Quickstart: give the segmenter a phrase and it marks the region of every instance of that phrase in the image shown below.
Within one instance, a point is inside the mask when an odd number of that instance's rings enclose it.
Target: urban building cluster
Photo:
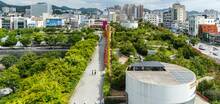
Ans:
[[[121,25],[127,28],[136,28],[138,27],[137,22],[138,20],[142,19],[151,23],[157,26],[162,26],[172,30],[174,32],[179,34],[181,33],[188,34],[192,36],[197,36],[201,38],[202,40],[213,43],[220,43],[220,24],[219,17],[220,13],[217,11],[212,9],[208,10],[204,10],[203,12],[191,11],[192,12],[186,11],[186,10],[185,6],[179,3],[173,3],[172,6],[166,9],[149,10],[144,8],[142,4],[137,6],[133,4],[126,4],[123,6],[116,5],[116,6],[108,8],[105,11],[108,16],[108,21],[117,22],[121,23]],[[207,29],[207,31],[204,31],[204,28],[210,28],[212,29]],[[217,29],[214,32],[213,29]]]
[[[104,22],[116,22],[120,23],[123,27],[130,28],[138,28],[138,21],[141,19],[147,22],[147,21],[157,26],[162,26],[172,30],[174,32],[179,34],[182,33],[200,37],[203,40],[212,43],[220,43],[220,27],[219,12],[215,10],[205,10],[202,12],[187,12],[185,6],[179,3],[175,3],[170,7],[166,9],[162,9],[150,10],[146,9],[143,5],[130,4],[118,5],[111,7],[106,8],[102,13],[98,13],[95,15],[90,15],[81,13],[81,11],[73,10],[52,9],[52,5],[45,3],[39,3],[35,4],[32,4],[29,9],[25,9],[25,13],[18,13],[15,7],[2,7],[0,22],[0,28],[13,29],[23,28],[42,27],[64,27],[69,29],[73,28],[77,29],[83,27],[94,27],[92,28],[102,27]]]
[[[78,28],[87,26],[91,27],[102,26],[102,22],[105,20],[101,20],[96,17],[98,16],[90,15],[92,16],[84,15],[79,11],[75,10],[70,10],[52,9],[52,5],[48,4],[49,3],[39,2],[41,3],[34,4],[30,6],[30,9],[25,9],[25,13],[21,13],[17,12],[16,8],[12,7],[2,7],[2,10],[0,20],[0,28],[10,29],[29,28],[33,28],[38,27],[36,28],[53,27],[64,27],[69,29],[74,28]],[[56,12],[58,12],[61,14],[56,14]]]

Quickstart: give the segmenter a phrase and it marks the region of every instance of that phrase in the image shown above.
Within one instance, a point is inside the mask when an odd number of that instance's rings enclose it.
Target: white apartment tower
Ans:
[[[157,26],[159,25],[160,21],[159,16],[155,14],[150,13],[146,13],[144,17],[144,20],[149,22]]]
[[[180,4],[181,3],[176,3],[172,5],[172,20],[175,22],[184,23],[185,22],[187,17],[186,14],[185,6]]]

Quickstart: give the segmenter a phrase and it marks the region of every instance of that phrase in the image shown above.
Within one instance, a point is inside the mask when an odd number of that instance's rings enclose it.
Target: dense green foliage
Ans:
[[[65,55],[57,52],[51,52],[44,54],[40,56],[33,53],[28,53],[20,57],[18,61],[13,65],[4,71],[0,72],[0,88],[9,87],[13,89],[13,93],[0,99],[0,104],[34,104],[39,103],[46,104],[44,103],[53,104],[61,104],[68,103],[70,97],[72,92],[80,79],[82,74],[86,68],[87,64],[91,57],[94,51],[97,44],[97,38],[95,35],[95,38],[91,38],[81,41],[81,39],[76,42],[68,51]],[[64,36],[59,36],[62,37]]]
[[[207,97],[208,97],[208,99],[212,102],[210,103],[217,104],[218,104],[220,100],[220,81],[218,77],[216,80],[208,81],[204,81],[200,83],[197,90]]]
[[[12,55],[8,55],[8,56],[3,57],[0,62],[7,68],[8,68],[17,62],[17,57],[16,57]]]
[[[86,39],[97,38],[93,33],[94,31],[93,29],[85,28],[84,27],[81,31],[73,30],[69,30],[53,28],[42,28],[44,29],[38,28],[34,28],[30,29],[26,29],[10,30],[0,29],[0,39],[6,38],[6,40],[5,41],[1,41],[1,45],[6,47],[10,47],[15,46],[18,41],[22,43],[24,47],[31,46],[71,46],[73,45],[84,38]]]

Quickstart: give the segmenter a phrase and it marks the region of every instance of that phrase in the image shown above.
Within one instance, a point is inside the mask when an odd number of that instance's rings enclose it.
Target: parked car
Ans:
[[[199,45],[199,49],[202,50],[206,50],[205,46],[201,45]]]
[[[218,51],[219,49],[215,47],[213,47],[213,51]]]
[[[213,52],[214,57],[215,56],[219,56],[219,53],[217,52]]]

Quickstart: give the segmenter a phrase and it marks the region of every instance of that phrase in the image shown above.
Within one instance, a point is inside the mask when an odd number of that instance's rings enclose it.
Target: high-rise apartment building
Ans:
[[[133,4],[125,4],[123,8],[123,12],[128,16],[128,19],[132,20],[136,19],[140,19],[143,18],[144,14],[144,6],[143,5],[139,5],[137,6]]]
[[[164,10],[163,17],[163,23],[164,27],[171,28],[172,22],[172,8],[168,8],[165,12]]]
[[[137,19],[142,19],[144,15],[144,6],[143,5],[139,5],[138,7],[137,5]]]
[[[186,13],[185,6],[180,4],[181,3],[176,3],[172,5],[172,19],[174,22],[178,22],[183,23],[185,22],[187,17]]]
[[[31,16],[40,17],[42,17],[44,13],[52,14],[52,6],[49,4],[45,3],[41,2],[43,3],[39,3],[32,5],[31,6],[31,11],[30,9],[31,15]]]

